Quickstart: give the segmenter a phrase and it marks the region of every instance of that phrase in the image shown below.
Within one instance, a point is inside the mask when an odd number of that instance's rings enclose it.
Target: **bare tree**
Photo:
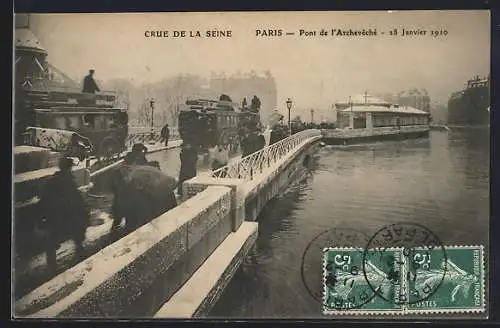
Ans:
[[[143,102],[139,108],[138,112],[138,116],[139,124],[144,125],[146,126],[150,124],[151,120],[151,110],[150,105],[148,100],[147,99],[143,101]]]
[[[128,109],[130,105],[130,99],[129,92],[130,91],[121,89],[116,91],[116,97],[115,99],[116,105],[122,108]]]
[[[169,84],[166,89],[164,98],[165,102],[165,110],[168,114],[169,121],[172,125],[176,126],[180,112],[180,105],[184,103],[188,99],[189,95],[195,90],[190,90],[192,86],[188,85],[188,81],[183,76],[179,75],[172,80]]]

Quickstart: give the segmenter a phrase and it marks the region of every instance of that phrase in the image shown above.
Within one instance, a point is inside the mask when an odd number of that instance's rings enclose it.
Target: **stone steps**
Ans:
[[[15,173],[17,174],[53,167],[58,165],[58,160],[63,155],[59,152],[50,151],[50,149],[38,147],[30,146],[18,146],[14,148],[14,153]]]
[[[14,148],[14,156],[15,172],[16,174],[45,168],[49,167],[49,158],[51,153],[50,149],[43,148],[30,146],[18,146]]]

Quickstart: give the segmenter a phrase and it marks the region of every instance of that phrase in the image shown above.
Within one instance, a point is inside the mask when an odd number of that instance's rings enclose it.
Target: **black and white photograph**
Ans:
[[[490,181],[490,82],[491,14],[486,10],[386,11],[311,11],[92,13],[14,13],[13,97],[11,317],[15,319],[288,319],[375,320],[484,319],[489,317]]]

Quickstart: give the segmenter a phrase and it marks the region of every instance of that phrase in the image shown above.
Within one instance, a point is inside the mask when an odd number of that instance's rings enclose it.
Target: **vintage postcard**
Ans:
[[[121,319],[219,318],[234,319],[291,318],[414,320],[487,318],[489,313],[490,95],[490,12],[485,10],[434,11],[248,12],[15,14],[14,46],[13,177],[12,318]]]

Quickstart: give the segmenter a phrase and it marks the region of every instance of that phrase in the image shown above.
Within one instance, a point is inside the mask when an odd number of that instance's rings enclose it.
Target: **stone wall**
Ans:
[[[36,289],[16,302],[14,312],[16,317],[36,317],[40,318],[69,317],[73,318],[84,317],[118,317],[123,318],[152,317],[158,310],[193,274],[228,236],[232,229],[231,201],[232,197],[232,189],[222,186],[215,186],[209,188],[114,243]]]

